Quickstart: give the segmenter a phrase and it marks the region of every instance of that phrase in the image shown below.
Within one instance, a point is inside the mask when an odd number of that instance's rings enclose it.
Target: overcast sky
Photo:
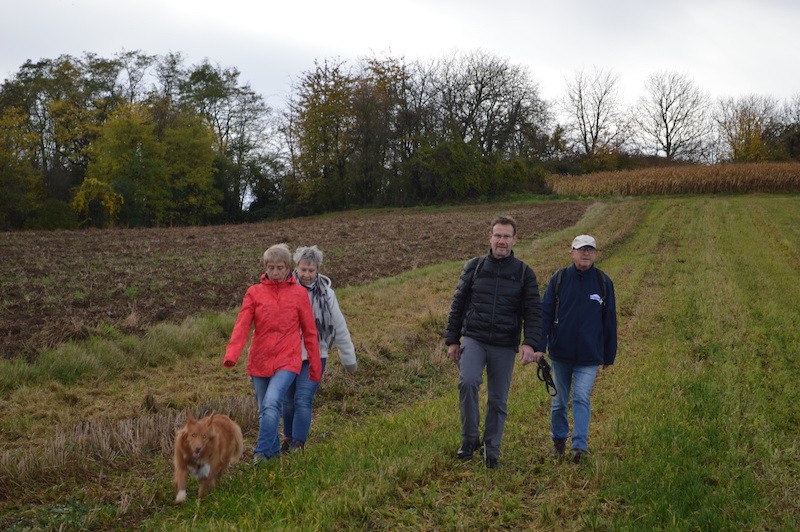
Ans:
[[[240,69],[240,82],[248,83],[273,106],[281,106],[293,83],[319,59],[342,59],[353,65],[358,57],[382,53],[411,60],[442,58],[454,52],[481,50],[527,68],[544,98],[553,99],[563,96],[566,77],[581,69],[604,68],[619,75],[624,99],[630,102],[642,94],[646,75],[667,69],[687,75],[714,98],[752,94],[769,95],[784,99],[800,93],[800,0],[409,0],[389,2],[374,0],[3,0],[0,22],[0,78],[11,78],[25,61],[91,52],[107,58],[123,50],[139,50],[148,54],[183,53],[188,66],[208,58],[211,63]]]

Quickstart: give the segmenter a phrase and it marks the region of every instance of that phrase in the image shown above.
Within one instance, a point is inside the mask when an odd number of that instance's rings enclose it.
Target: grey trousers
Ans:
[[[507,402],[516,355],[516,350],[512,347],[501,347],[482,343],[468,337],[463,337],[461,357],[459,363],[460,374],[459,391],[462,432],[462,445],[476,445],[481,441],[480,426],[479,396],[484,366],[487,374],[487,400],[483,440],[487,457],[499,458],[501,444],[507,412]]]

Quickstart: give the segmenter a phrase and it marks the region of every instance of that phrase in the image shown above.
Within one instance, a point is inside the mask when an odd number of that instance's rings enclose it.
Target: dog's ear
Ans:
[[[196,421],[192,414],[190,410],[187,409],[185,414],[186,424],[194,423]]]

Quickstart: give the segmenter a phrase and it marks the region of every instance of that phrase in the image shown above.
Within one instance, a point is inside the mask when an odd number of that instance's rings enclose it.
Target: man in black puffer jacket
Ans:
[[[534,361],[534,352],[541,340],[541,307],[537,279],[532,269],[513,255],[512,247],[517,241],[515,220],[506,216],[501,216],[492,221],[490,233],[490,251],[486,256],[474,258],[467,262],[461,274],[452,302],[445,339],[449,357],[459,364],[460,376],[459,389],[462,432],[457,458],[468,460],[485,444],[486,467],[497,467],[507,410],[507,402],[513,368],[520,341],[520,332],[524,330],[520,357],[524,365]],[[488,394],[483,440],[480,436],[479,394],[484,366],[487,373],[487,388]]]

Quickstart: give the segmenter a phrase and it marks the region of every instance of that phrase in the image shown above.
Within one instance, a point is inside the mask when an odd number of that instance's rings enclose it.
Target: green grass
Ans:
[[[161,323],[152,327],[143,339],[130,335],[126,335],[107,325],[102,325],[85,341],[68,342],[46,351],[33,363],[28,364],[17,360],[0,359],[0,398],[23,386],[41,385],[53,380],[64,384],[74,384],[81,380],[97,379],[105,381],[117,378],[122,371],[167,364],[182,358],[189,358],[196,354],[207,350],[209,346],[217,346],[227,341],[235,316],[227,315],[210,315],[201,317],[190,317],[179,324]]]
[[[798,392],[792,381],[796,378],[800,348],[800,284],[797,280],[798,262],[791,258],[800,239],[794,239],[794,250],[785,248],[784,232],[800,222],[797,198],[748,197],[672,201],[675,209],[660,216],[665,222],[657,235],[647,231],[658,224],[645,224],[636,245],[642,254],[627,254],[658,281],[650,289],[654,317],[636,332],[636,365],[627,366],[627,390],[616,420],[616,435],[629,453],[613,467],[605,496],[630,509],[611,521],[618,525],[634,518],[637,525],[712,528],[796,528],[800,507],[796,498],[798,487]],[[658,249],[648,249],[647,242],[657,242]]]
[[[532,367],[516,367],[500,470],[488,470],[477,461],[462,463],[451,458],[458,444],[457,368],[447,361],[439,339],[461,263],[439,264],[337,293],[357,342],[361,372],[351,378],[333,364],[321,392],[307,452],[256,467],[238,464],[205,501],[196,500],[196,482],[190,482],[189,501],[179,508],[172,505],[171,467],[168,458],[158,455],[103,478],[113,496],[79,490],[52,503],[19,509],[23,522],[35,527],[122,528],[143,524],[145,529],[460,530],[486,529],[717,530],[792,530],[800,526],[800,458],[798,454],[800,319],[800,196],[747,195],[612,201],[595,204],[575,227],[518,244],[516,253],[533,266],[543,287],[551,273],[568,261],[568,242],[576,233],[591,232],[601,244],[600,265],[615,281],[620,322],[620,351],[615,366],[600,373],[594,392],[589,459],[579,466],[549,459],[549,400]],[[119,351],[136,357],[133,370],[152,360],[152,371],[181,368],[176,386],[184,388],[195,380],[226,379],[182,401],[199,401],[225,387],[249,394],[243,374],[216,369],[219,352],[190,355],[209,334],[219,344],[230,331],[230,315],[205,324],[213,332],[195,333],[189,325],[155,327],[138,349],[113,329],[97,332],[95,352]],[[84,395],[68,376],[80,370],[113,386],[114,355],[101,364],[76,358],[61,370],[66,375],[50,386],[57,401],[81,401]],[[23,426],[35,425],[37,420],[21,417]],[[176,393],[163,381],[164,396]]]

